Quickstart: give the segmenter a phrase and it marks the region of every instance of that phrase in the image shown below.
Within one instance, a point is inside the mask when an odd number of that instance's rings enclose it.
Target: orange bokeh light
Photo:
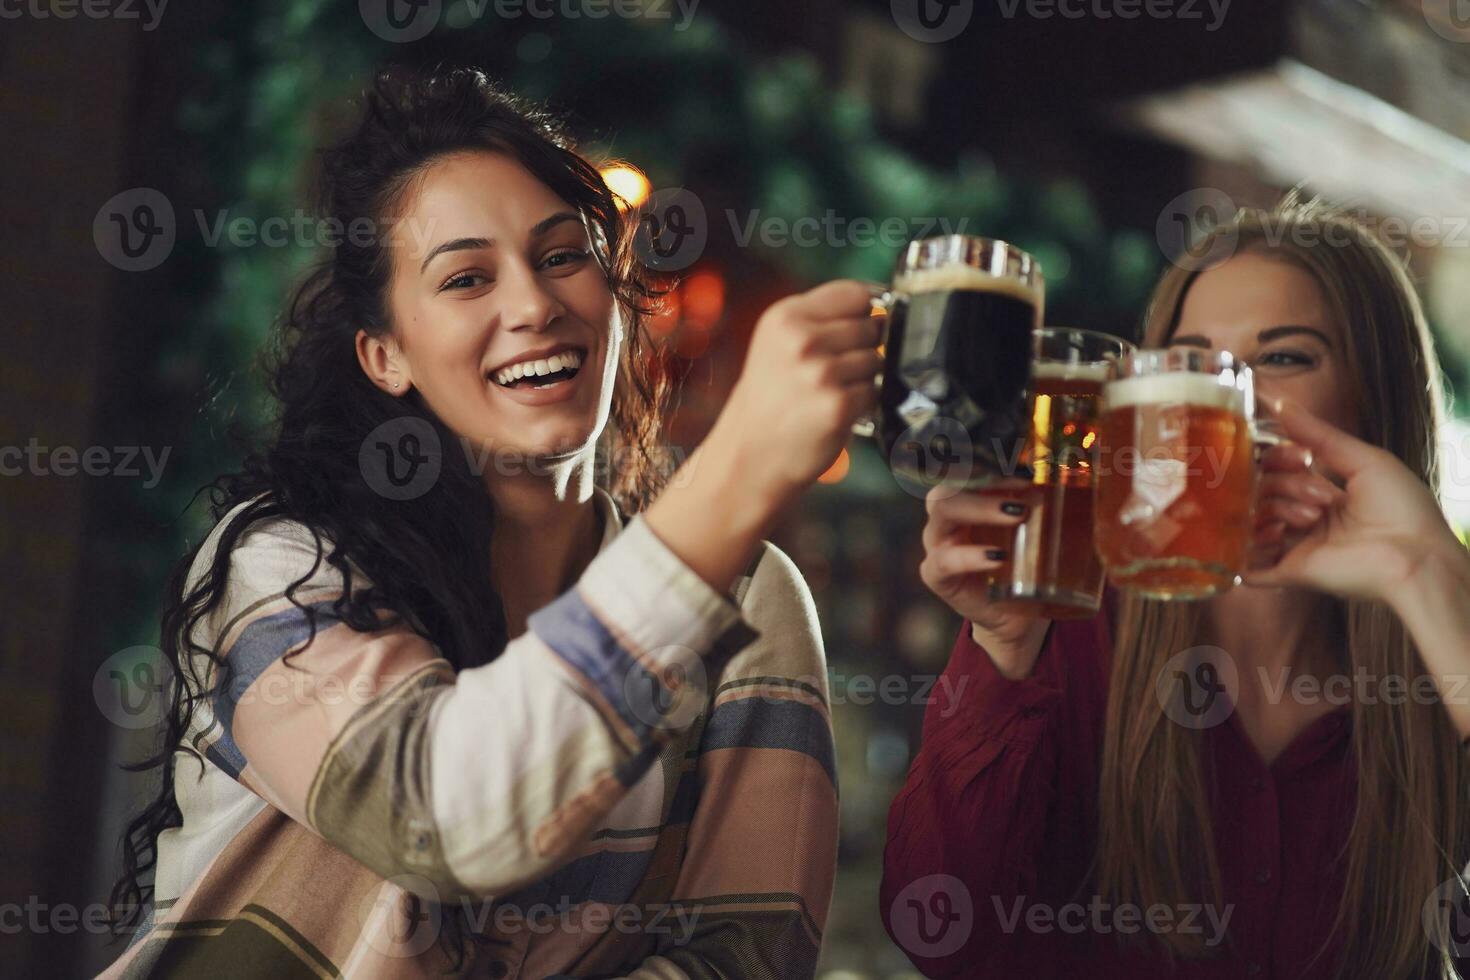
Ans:
[[[641,170],[625,161],[606,165],[599,171],[604,180],[617,198],[620,209],[637,208],[645,202],[651,193],[651,183]]]
[[[724,313],[726,289],[723,274],[711,269],[703,269],[693,272],[680,289],[683,322],[696,330],[708,330],[716,324]]]
[[[818,478],[818,482],[824,484],[835,484],[841,481],[848,473],[850,469],[850,459],[847,450],[843,449],[828,469]]]

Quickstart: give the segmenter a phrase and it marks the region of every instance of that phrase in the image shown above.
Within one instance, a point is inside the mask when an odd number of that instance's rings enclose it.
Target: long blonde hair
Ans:
[[[1421,921],[1422,905],[1440,883],[1457,874],[1467,856],[1467,768],[1458,738],[1441,705],[1407,697],[1398,704],[1353,702],[1352,745],[1357,772],[1356,809],[1342,860],[1346,882],[1332,932],[1343,938],[1342,976],[1385,980],[1447,970],[1449,961],[1430,945]],[[1170,603],[1125,597],[1119,608],[1100,771],[1097,891],[1114,902],[1139,904],[1222,901],[1201,733],[1168,721],[1155,694],[1154,680],[1171,656],[1200,643],[1201,609],[1197,603]],[[1437,435],[1443,414],[1442,377],[1417,293],[1402,263],[1363,224],[1318,202],[1302,203],[1293,194],[1271,211],[1245,211],[1212,233],[1197,254],[1211,255],[1213,245],[1230,252],[1263,251],[1313,274],[1343,324],[1361,437],[1394,453],[1431,487],[1438,487]],[[1379,677],[1413,677],[1422,672],[1416,649],[1394,612],[1377,602],[1333,600],[1351,669]],[[1162,275],[1145,318],[1144,346],[1165,346],[1176,328],[1183,299],[1199,272],[1177,266]],[[1176,933],[1160,937],[1168,954],[1192,957],[1206,953],[1198,937]]]

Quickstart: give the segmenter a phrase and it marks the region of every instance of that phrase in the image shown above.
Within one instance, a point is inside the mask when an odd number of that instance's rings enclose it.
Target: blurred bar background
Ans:
[[[1470,339],[1470,14],[1462,0],[1239,0],[1225,5],[961,0],[925,27],[914,0],[741,0],[518,3],[419,0],[395,41],[378,2],[297,0],[121,6],[100,18],[61,0],[9,4],[0,20],[0,269],[0,446],[51,452],[0,477],[0,813],[0,905],[76,908],[75,926],[3,926],[7,974],[32,977],[93,974],[122,949],[83,925],[87,906],[103,901],[118,866],[118,833],[148,785],[118,768],[152,748],[146,703],[121,712],[105,698],[112,672],[146,678],[166,569],[206,527],[191,494],[235,459],[225,428],[264,417],[252,363],[293,279],[319,251],[297,230],[267,241],[268,219],[305,223],[311,154],[346,118],[346,103],[380,62],[476,63],[523,95],[568,111],[584,146],[636,208],[684,188],[702,245],[676,262],[677,290],[655,328],[666,363],[683,380],[670,438],[685,450],[702,438],[738,371],[752,324],[772,299],[834,276],[882,280],[904,240],[947,229],[1010,239],[1040,257],[1048,279],[1048,321],[1132,335],[1157,272],[1231,206],[1268,206],[1297,184],[1369,217],[1400,242],[1421,285],[1452,382],[1462,391]],[[829,656],[842,797],[841,867],[820,975],[828,980],[890,980],[915,976],[881,927],[876,900],[887,808],[915,749],[924,707],[959,622],[918,583],[923,502],[896,485],[875,447],[854,442],[776,536],[800,565],[818,601]],[[1448,434],[1446,503],[1459,521],[1470,519],[1466,429],[1458,421]],[[107,450],[108,473],[67,477],[61,448]],[[116,225],[151,214],[161,235],[132,256]]]

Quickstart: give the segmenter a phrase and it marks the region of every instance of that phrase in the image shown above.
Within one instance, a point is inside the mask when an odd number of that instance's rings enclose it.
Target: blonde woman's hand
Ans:
[[[1369,444],[1325,422],[1295,403],[1283,403],[1276,415],[1295,444],[1273,447],[1265,456],[1258,490],[1256,556],[1266,564],[1245,576],[1247,585],[1269,587],[1291,586],[1306,587],[1342,596],[1396,603],[1426,558],[1463,556],[1464,549],[1447,522],[1431,489],[1392,453]]]
[[[1027,481],[1012,478],[980,491],[960,491],[942,486],[932,489],[926,497],[928,519],[923,534],[925,557],[920,567],[920,577],[929,589],[971,624],[972,638],[989,653],[1002,675],[1015,679],[1029,674],[1038,656],[1049,620],[999,608],[990,599],[985,574],[1001,567],[1008,556],[994,545],[973,543],[971,529],[978,527],[998,527],[1012,529],[1025,520]]]

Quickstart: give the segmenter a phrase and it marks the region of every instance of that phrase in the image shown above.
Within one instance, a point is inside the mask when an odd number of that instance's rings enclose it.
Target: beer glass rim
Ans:
[[[1120,364],[1120,372],[1123,377],[1128,377],[1177,372],[1216,374],[1230,372],[1237,377],[1249,378],[1252,371],[1246,362],[1228,350],[1180,344],[1161,347],[1140,348],[1134,347],[1128,351]]]
[[[1045,357],[1036,352],[1035,348],[1039,347],[1043,338],[1056,337],[1064,335],[1079,335],[1090,341],[1113,345],[1118,348],[1116,361],[1133,354],[1138,350],[1136,345],[1124,338],[1103,331],[1056,325],[1047,325],[1034,329],[1033,334],[1034,347],[1032,360],[1043,361],[1057,360],[1055,358]],[[1094,359],[1091,363],[1100,363],[1108,359]]]
[[[951,266],[969,266],[996,278],[1013,280],[1031,290],[1040,292],[1044,282],[1041,265],[1031,254],[1002,239],[959,234],[951,234],[910,241],[897,258],[894,270],[895,280],[914,272]]]
[[[1239,411],[1249,423],[1254,424],[1256,415],[1256,400],[1252,370],[1244,360],[1227,350],[1184,345],[1136,349],[1120,359],[1115,375],[1104,385],[1103,398],[1105,406],[1112,406],[1126,388],[1146,378],[1172,374],[1193,374],[1212,379],[1216,386],[1234,391],[1240,400]]]

